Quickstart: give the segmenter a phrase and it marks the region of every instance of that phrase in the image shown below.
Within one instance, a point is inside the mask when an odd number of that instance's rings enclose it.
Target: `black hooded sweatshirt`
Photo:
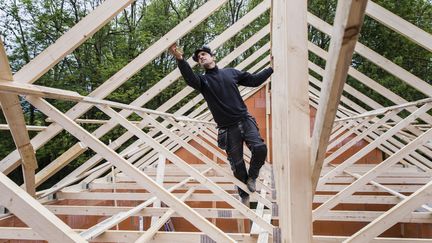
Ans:
[[[273,69],[270,67],[256,74],[252,74],[231,68],[219,69],[217,66],[212,69],[206,70],[205,74],[195,74],[187,62],[183,59],[178,61],[178,66],[187,84],[201,93],[206,101],[215,121],[219,128],[229,127],[237,123],[243,118],[248,116],[247,108],[239,92],[238,85],[250,87],[257,87],[266,81],[273,72]]]

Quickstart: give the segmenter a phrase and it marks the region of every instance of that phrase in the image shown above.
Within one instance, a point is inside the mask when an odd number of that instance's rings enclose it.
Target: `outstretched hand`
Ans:
[[[169,51],[176,59],[181,60],[183,59],[183,52],[177,48],[177,44],[175,42],[174,44],[170,46],[168,50],[169,50]]]

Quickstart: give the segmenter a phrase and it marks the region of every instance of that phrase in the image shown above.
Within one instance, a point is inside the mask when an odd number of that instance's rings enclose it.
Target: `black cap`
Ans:
[[[213,52],[212,54],[210,47],[206,45],[203,45],[202,47],[196,50],[195,51],[193,57],[192,57],[195,62],[198,62],[198,54],[203,51],[206,52],[212,56],[213,56]]]

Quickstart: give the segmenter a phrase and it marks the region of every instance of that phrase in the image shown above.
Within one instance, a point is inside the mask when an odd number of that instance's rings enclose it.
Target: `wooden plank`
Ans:
[[[369,181],[371,182],[369,183],[378,188],[380,188],[389,193],[397,197],[402,200],[407,198],[407,196],[389,188],[388,187],[376,182],[377,181]],[[344,173],[348,174],[358,179],[361,178],[361,175],[355,173],[351,173],[345,170],[344,169]],[[432,208],[426,205],[421,205],[421,209],[430,212],[432,212]]]
[[[159,158],[157,166],[156,182],[163,187],[165,172],[166,157],[162,154],[159,154]],[[155,216],[151,218],[151,226],[154,226],[157,222],[159,219],[159,217],[155,217]],[[157,200],[153,203],[153,207],[158,208],[162,207],[161,206],[161,201],[159,200]]]
[[[226,202],[246,215],[250,219],[259,224],[262,228],[271,233],[273,232],[273,226],[264,221],[264,220],[239,201],[231,196],[212,181],[205,177],[200,174],[197,170],[167,149],[152,139],[149,135],[145,133],[109,107],[97,106],[98,108],[111,117],[116,119],[120,124],[131,132],[132,132],[140,139],[147,143],[160,153],[162,153],[173,163],[193,177],[199,182],[204,185],[210,190],[217,195],[223,198]],[[153,122],[154,120],[148,116],[149,117],[144,118],[153,125],[157,127],[162,128],[158,122]],[[209,159],[208,164],[212,165],[214,162]],[[169,131],[163,129],[164,133],[168,133]],[[217,167],[213,167],[211,168],[217,169]],[[137,113],[141,116],[143,114]],[[207,159],[209,158],[203,155]]]
[[[19,70],[14,76],[14,80],[21,83],[33,83],[61,60],[89,38],[97,31],[112,19],[121,11],[131,4],[135,0],[116,1],[118,0],[106,0],[99,6],[64,34],[53,44],[37,56],[29,63]]]
[[[417,243],[432,243],[432,239],[411,238],[399,238],[383,237],[382,238],[378,238],[372,239],[369,243]],[[345,240],[349,238],[345,236],[314,236],[314,243],[340,243],[345,241]]]
[[[173,242],[180,243],[201,242],[202,238],[208,240],[208,238],[205,234],[197,232],[158,232],[155,236],[150,242],[151,243]],[[118,230],[109,230],[91,242],[134,242],[143,232],[136,231]],[[36,234],[32,229],[23,227],[19,228],[4,227],[0,227],[0,237],[4,235],[8,239],[38,240],[45,240]],[[253,237],[248,234],[230,233],[228,235],[238,242],[247,243],[256,243],[256,237]],[[81,230],[77,229],[74,231],[79,232],[83,230]]]
[[[92,92],[88,96],[100,99],[106,97],[113,91],[120,86],[140,70],[152,60],[163,52],[173,43],[185,35],[196,26],[224,4],[228,0],[210,0],[204,4],[162,37],[132,61]],[[33,145],[37,150],[63,129],[57,124],[52,124],[44,131],[40,133],[31,140]],[[0,162],[0,171],[8,173],[14,169],[17,165],[18,156],[17,152],[13,152]],[[89,104],[82,104],[80,103],[69,110],[66,115],[72,119],[77,118],[89,110],[93,106]],[[19,78],[19,80],[23,80],[23,78]]]
[[[91,200],[112,200],[135,201],[144,200],[152,197],[153,195],[146,193],[118,193],[114,194],[104,193],[72,192],[63,192],[59,191],[56,195],[58,199]],[[359,196],[355,195],[344,199],[339,203],[348,204],[377,204],[381,205],[386,204],[390,204],[394,205],[400,202],[400,199],[394,196],[369,196],[365,195]],[[199,201],[206,202],[213,202],[211,201],[223,202],[223,199],[213,194],[205,193],[194,193],[194,195],[188,199],[188,201],[195,202]],[[325,202],[330,199],[333,195],[315,195],[313,203],[321,204]],[[427,182],[431,179],[427,178],[422,183]],[[387,183],[376,179],[375,180],[380,183]],[[176,196],[181,196],[181,194],[172,193]],[[353,179],[349,182],[352,183]]]
[[[425,81],[412,74],[406,70],[397,65],[391,61],[380,55],[369,48],[358,42],[354,50],[360,55],[366,58],[370,61],[374,63],[385,70],[408,84],[422,93],[428,96],[432,96],[432,87]],[[324,21],[313,15],[309,12],[308,17],[309,23],[321,31],[328,35],[331,35],[331,26]]]
[[[26,129],[29,131],[42,131],[47,128],[45,127],[47,126],[36,126],[26,125]],[[0,130],[10,130],[10,128],[8,124],[0,124]]]
[[[11,94],[0,93],[0,102],[4,116],[8,124],[15,144],[21,158],[23,175],[26,191],[33,196],[35,195],[35,171],[38,166],[34,150],[31,144],[27,129],[23,112],[19,98],[17,95]],[[8,60],[2,40],[0,38],[0,78],[5,83],[14,83]]]
[[[356,188],[367,183],[373,179],[378,175],[384,171],[390,166],[396,163],[403,158],[413,151],[418,147],[431,139],[432,135],[432,129],[430,129],[417,138],[390,157],[379,164],[377,166],[357,180],[349,186],[335,195],[327,201],[314,210],[313,214],[313,218],[316,220],[325,212],[331,209],[339,203],[341,199],[346,197],[351,194],[355,192]]]
[[[269,236],[268,232],[261,232],[258,237],[257,242],[258,243],[268,243],[269,241]],[[265,218],[263,219],[269,222],[271,221],[271,214],[264,214],[263,218]]]
[[[76,146],[72,146],[72,150],[70,149],[68,150],[56,159],[50,163],[37,173],[35,177],[35,185],[38,186],[40,185],[48,179],[53,175],[59,171],[70,162],[77,158],[79,154],[80,151],[85,150],[86,150],[86,146],[82,145],[82,143],[77,143]]]
[[[64,128],[80,140],[85,142],[95,151],[104,155],[104,157],[118,168],[127,173],[145,188],[150,191],[156,194],[160,199],[180,213],[194,225],[214,239],[222,241],[233,242],[233,240],[222,231],[211,224],[205,219],[190,208],[178,199],[173,196],[163,188],[161,187],[141,171],[129,163],[112,150],[74,122],[65,115],[60,112],[54,107],[47,102],[39,98],[28,96],[27,100],[40,110],[49,116],[59,124],[63,124]]]
[[[355,68],[349,67],[349,75],[350,75],[369,87],[373,89],[385,97],[397,104],[402,104],[408,102],[387,89],[365,75],[354,69]],[[382,108],[382,106],[368,97],[362,94],[348,85],[349,84],[345,84],[344,89],[349,93],[369,106],[375,109]],[[310,43],[309,48],[316,54],[321,57],[325,59],[327,58],[327,53],[323,50],[315,45]],[[395,139],[390,140],[391,143],[386,142],[384,145],[390,149],[396,151],[400,149],[399,145],[399,141]],[[309,16],[314,25],[322,24],[321,28],[326,29],[332,28],[328,24],[320,20],[317,20],[317,17],[310,15]],[[309,66],[313,71],[319,73],[317,74],[323,75],[324,71],[319,67],[313,63],[309,62]],[[426,114],[425,114],[420,117],[429,123],[432,123],[432,117]],[[380,146],[380,149],[388,154],[393,154],[387,148]],[[416,161],[409,157],[408,159],[411,163],[419,165]],[[416,110],[412,107],[407,107],[408,111],[413,112]],[[362,110],[363,108],[357,106],[357,110]],[[403,118],[397,118],[397,121],[399,121]],[[413,154],[417,154],[416,152]]]
[[[326,65],[317,113],[315,120],[314,129],[312,137],[311,154],[312,178],[312,193],[316,188],[326,153],[329,139],[335,117],[336,112],[348,73],[348,67],[351,65],[354,48],[357,42],[358,38],[363,22],[367,0],[358,1],[347,0],[343,1],[338,1],[330,45],[329,55],[327,59]]]
[[[425,185],[417,191],[404,199],[403,201],[386,212],[369,224],[355,233],[344,242],[360,243],[369,241],[376,237],[392,226],[398,222],[409,213],[415,210],[420,204],[426,203],[430,200],[430,196],[432,192],[432,181]]]
[[[350,129],[349,130],[345,132],[339,137],[333,141],[330,140],[331,142],[327,148],[327,151],[330,151],[340,144],[346,139],[355,134],[355,131],[360,131],[360,130],[367,135],[368,133],[365,131],[370,130],[372,131],[376,129],[371,129],[372,126],[378,124],[376,123],[370,122],[374,120],[371,118],[367,118],[360,122],[359,123],[351,121],[353,123],[349,123],[354,126],[350,127],[349,126],[349,125],[344,126]],[[324,161],[324,164],[326,164],[326,160],[332,160],[327,157]],[[337,155],[333,153],[329,156],[334,156]],[[340,147],[337,151],[341,151]]]
[[[344,118],[340,119],[337,119],[337,121],[344,121],[353,119],[357,119],[366,117],[373,116],[383,115],[389,111],[394,110],[400,110],[405,109],[409,107],[413,107],[421,105],[428,103],[432,101],[432,98],[425,98],[427,99],[423,99],[412,102],[408,102],[403,104],[399,104],[392,106],[385,107],[378,109],[370,111],[354,116]]]
[[[207,164],[217,172],[221,173],[224,176],[229,180],[233,182],[236,186],[246,191],[249,191],[244,183],[240,181],[232,175],[232,173],[225,169],[220,167],[218,163],[211,160],[192,146],[185,142],[180,140],[177,140],[180,145],[202,161]],[[256,192],[252,193],[249,193],[250,197],[259,201],[268,207],[271,207],[271,203],[259,194]],[[193,137],[193,135],[185,129],[177,124],[176,122],[169,118],[167,118],[173,126],[178,128],[188,136]],[[173,133],[169,134],[170,132],[159,125],[156,125],[156,120],[152,120],[151,123],[155,125],[160,127],[161,131],[165,134],[169,135],[172,139],[175,135]]]
[[[149,242],[151,239],[157,232],[170,218],[175,212],[174,210],[170,209],[169,209],[160,219],[154,222],[148,230],[135,241],[135,243],[142,243]],[[192,188],[191,187],[180,199],[181,201],[185,201],[194,191],[196,189]]]
[[[132,207],[127,207],[121,206],[117,207],[109,206],[86,206],[64,205],[46,205],[47,209],[58,215],[107,216],[113,215],[118,213],[127,211],[132,209]],[[374,220],[384,213],[386,211],[353,211],[333,210],[323,215],[320,221],[331,221],[354,222],[370,222]],[[208,208],[193,208],[205,218],[210,218],[225,219],[229,218],[236,219],[245,219],[247,218],[236,210],[232,209]],[[413,212],[408,214],[399,221],[402,223],[431,223],[432,219],[429,212]],[[136,213],[135,216],[140,216],[147,217],[156,215],[161,216],[171,209],[167,208],[149,208],[147,207]],[[174,213],[171,217],[182,217],[178,213]],[[224,210],[227,214],[220,214],[220,210]],[[278,217],[273,216],[272,220],[278,220]],[[271,212],[268,210],[264,210],[265,215],[266,214]],[[176,195],[181,196],[181,193]]]
[[[256,209],[256,213],[260,216],[264,218],[264,220],[268,220],[267,216],[265,215],[264,214],[264,204],[258,202]],[[250,232],[252,234],[261,234],[259,233],[263,230],[255,223],[253,223]],[[261,189],[260,191],[260,195],[265,198],[267,193],[268,192],[264,189]],[[264,184],[268,184],[268,182],[266,181],[264,181]],[[264,237],[265,238],[264,234],[262,237]],[[263,217],[264,216],[266,217]]]
[[[263,27],[258,33],[254,35],[247,41],[237,48],[231,53],[220,61],[223,65],[230,63],[235,57],[243,52],[261,38],[268,32],[268,27]],[[76,170],[66,177],[64,180],[68,180],[70,178],[74,176],[80,171],[82,172],[95,164],[101,160],[101,158],[99,155],[95,155]],[[181,115],[192,107],[194,103],[198,103],[202,99],[201,95],[198,99],[194,99],[185,105],[185,106],[173,114],[177,115]],[[113,142],[116,146],[112,148],[117,148],[121,146],[129,138],[133,136],[132,134],[127,132],[118,139]],[[165,111],[172,107],[175,104],[173,99],[171,99],[157,109],[157,110],[161,111]],[[98,136],[102,135],[109,131],[116,123],[112,122],[110,126],[104,127],[108,129],[98,128],[94,133]],[[268,49],[268,45],[261,48],[253,54],[254,58],[258,57],[264,53]],[[247,66],[255,60],[251,58],[248,58],[238,65],[237,69],[240,65]],[[131,105],[138,106],[142,105],[143,102],[136,102],[141,99],[139,97],[137,100],[131,103]],[[132,111],[127,110],[126,112],[125,110],[119,113],[126,116],[131,115]],[[178,73],[174,80],[180,76],[180,73]],[[186,87],[190,92],[193,90],[187,87]],[[145,97],[149,95],[143,95],[140,97]],[[224,66],[219,65],[220,68]],[[164,78],[164,79],[171,75],[171,74]],[[215,41],[215,46],[217,43]],[[249,152],[247,150],[246,154]],[[235,27],[234,25],[231,27]],[[170,78],[170,80],[174,78]],[[230,30],[231,28],[227,29]],[[213,42],[209,43],[212,44]]]
[[[408,101],[395,94],[381,85],[360,72],[350,66],[349,74],[356,79],[374,90],[388,99],[397,104],[407,103]],[[325,31],[329,31],[331,27],[326,23],[320,20],[316,17],[310,14],[310,21],[315,25],[321,25],[320,28]],[[326,57],[326,52],[318,47],[310,43],[311,50],[316,54],[325,59]],[[370,106],[376,109],[383,106],[371,101],[368,97],[364,96],[360,100],[370,103]],[[426,114],[424,114],[421,118],[429,123],[432,123],[432,117]],[[413,112],[413,108],[406,108],[411,112]],[[418,134],[415,130],[413,134]],[[358,92],[357,99],[360,94]],[[409,129],[410,128],[412,130],[410,125]]]
[[[392,136],[398,131],[404,127],[409,123],[419,117],[419,115],[426,112],[432,108],[432,104],[425,104],[415,112],[411,114],[389,130],[383,134],[377,139],[370,143],[366,146],[339,165],[334,169],[332,171],[328,172],[319,179],[319,185],[324,185],[328,179],[332,177],[336,174],[341,172],[344,168],[345,169],[370,152],[374,149],[380,144]]]
[[[151,198],[135,207],[130,209],[126,211],[121,211],[104,220],[93,226],[85,231],[84,231],[79,234],[87,240],[94,239],[115,225],[120,223],[126,219],[136,214],[151,204],[159,200],[153,196]],[[166,191],[171,192],[177,189],[181,186],[185,184],[193,178],[189,177],[173,186]],[[209,170],[206,170],[204,173]],[[117,208],[117,204],[115,207]]]
[[[393,185],[386,185],[387,187],[399,192],[404,193],[412,193],[419,189],[421,185],[408,185],[410,184],[400,185],[395,184]],[[348,185],[323,185],[325,186],[318,187],[316,191],[327,192],[337,192],[341,190]],[[89,184],[89,188],[93,190],[102,189],[113,189],[113,185],[106,183],[99,183],[93,182]],[[117,185],[117,189],[141,189],[143,188],[135,183],[127,182],[128,183],[118,182]],[[365,185],[358,189],[358,192],[367,192],[371,193],[382,192],[386,191],[381,189],[370,185]],[[225,190],[236,190],[232,184],[222,184],[218,185]],[[192,183],[179,189],[185,190],[189,187],[195,185]],[[205,190],[205,186],[199,185],[201,186],[197,186],[197,190]],[[175,183],[173,182],[167,182],[166,185],[167,187]],[[409,178],[409,175],[399,175],[401,176]]]
[[[279,222],[282,235],[281,242],[312,242],[311,208],[312,204],[310,155],[308,83],[307,22],[306,24],[307,2],[302,0],[293,0],[291,1],[273,1],[272,10],[272,52],[274,60],[274,73],[272,77],[272,143],[273,147],[272,156],[278,195],[279,214],[282,218]]]
[[[258,5],[241,19],[231,26],[214,40],[208,44],[216,48],[255,19],[269,7],[269,1],[267,0]],[[178,79],[181,75],[178,69],[176,69],[143,94],[133,102],[130,105],[143,106],[146,102],[150,100],[162,90]],[[247,41],[226,57],[221,60],[222,63],[229,63],[237,56],[253,45],[257,41],[263,37],[269,32],[269,28],[266,26],[255,34]],[[111,130],[111,129],[117,125],[111,121],[110,123],[100,127],[93,133],[98,137],[102,136]],[[171,106],[165,105],[170,103],[172,101],[170,100],[164,104],[157,110],[164,111],[168,110]],[[127,110],[120,113],[127,117],[133,112],[131,111]],[[89,167],[97,162],[86,163],[89,161],[85,162],[85,167]],[[67,180],[74,176],[76,172],[74,172],[64,179]],[[114,147],[120,147],[122,143],[120,142],[115,142],[116,146]],[[189,60],[188,62],[192,65],[196,65],[195,61]],[[100,158],[93,157],[91,160],[96,161],[100,161]],[[59,160],[59,166],[65,166]],[[77,150],[76,146],[74,146],[70,149]],[[83,150],[78,153],[80,154],[86,150]],[[82,171],[82,167],[78,170]],[[74,156],[79,156],[77,155],[71,154]],[[172,106],[175,103],[171,103]],[[128,136],[122,136],[123,138]],[[124,139],[125,142],[128,139]]]
[[[325,158],[323,164],[326,165],[332,161],[359,142],[370,133],[375,131],[378,127],[382,126],[385,122],[393,118],[401,111],[399,110],[393,110],[395,111],[391,111],[374,123],[362,130],[360,134],[353,138],[348,142],[344,144],[335,151]],[[351,132],[346,133],[351,135],[355,131]],[[357,127],[352,128],[357,130]]]
[[[432,52],[432,35],[414,25],[384,8],[372,1],[370,1],[366,9],[366,14],[381,23],[398,33],[403,35],[412,41],[416,43],[426,49],[430,52]]]
[[[0,80],[0,93],[12,93],[18,95],[31,95],[50,98],[53,99],[57,99],[73,101],[79,101],[84,98],[76,92],[65,90],[54,88],[47,87],[36,85],[14,82],[10,82],[6,80]]]
[[[0,173],[0,192],[2,196],[0,198],[0,205],[2,205],[17,216],[21,220],[30,227],[45,240],[48,240],[54,242],[87,242],[73,231],[64,223],[47,209],[19,187],[15,183],[2,173]]]

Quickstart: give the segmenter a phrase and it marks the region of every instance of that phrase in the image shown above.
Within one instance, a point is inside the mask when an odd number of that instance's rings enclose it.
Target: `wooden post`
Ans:
[[[17,95],[8,93],[0,93],[0,101],[3,113],[9,126],[12,136],[21,158],[23,175],[26,191],[33,196],[35,195],[35,171],[38,167],[35,153],[28,134],[24,117],[19,98]],[[13,80],[12,74],[2,40],[0,38],[0,79],[12,82]]]
[[[159,154],[159,157],[157,167],[156,183],[163,187],[164,176],[165,170],[166,158],[164,154]],[[159,217],[157,216],[153,216],[151,219],[151,226],[154,226],[159,219]],[[160,208],[161,206],[161,201],[159,200],[157,200],[153,203],[153,207],[156,208]]]
[[[272,152],[279,208],[279,223],[282,235],[282,242],[312,242],[312,228],[311,217],[312,204],[310,160],[310,148],[308,84],[307,23],[306,24],[307,1],[301,0],[294,0],[286,1],[274,0],[272,8],[272,34],[272,53],[274,57],[274,73],[272,77],[272,113]]]

